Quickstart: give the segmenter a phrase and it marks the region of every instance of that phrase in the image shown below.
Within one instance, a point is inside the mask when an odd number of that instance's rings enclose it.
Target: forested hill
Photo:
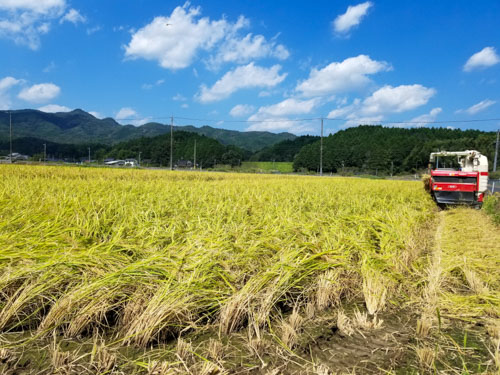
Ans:
[[[263,149],[259,151],[252,156],[250,160],[255,161],[265,161],[288,162],[292,162],[296,156],[305,145],[312,143],[320,139],[320,136],[311,136],[307,135],[298,137],[292,140],[285,140]]]
[[[197,134],[183,131],[176,131],[174,134],[174,142],[173,147],[174,163],[183,160],[193,161],[194,157],[195,143],[196,141],[196,163],[205,168],[212,167],[216,164],[226,164],[235,166],[249,156],[248,151],[239,148],[231,145],[224,145],[212,138]],[[118,159],[137,158],[140,151],[141,153],[141,158],[149,163],[166,166],[170,160],[170,133],[154,137],[134,139],[115,145],[106,153],[106,157]]]
[[[369,173],[382,172],[388,172],[393,169],[394,173],[407,172],[427,167],[430,152],[441,150],[458,150],[475,149],[486,155],[491,162],[493,160],[494,152],[495,133],[476,130],[464,130],[441,128],[391,128],[379,126],[369,126],[365,125],[346,129],[324,138],[323,170],[336,172],[347,169]],[[294,160],[294,169],[319,170],[319,140],[303,147]]]
[[[105,144],[109,145],[132,139],[143,137],[152,137],[170,132],[170,127],[163,124],[152,122],[141,126],[121,125],[111,118],[99,119],[88,113],[78,109],[70,112],[50,113],[29,109],[12,111],[13,139],[30,137],[58,143],[84,144],[93,143]],[[242,132],[231,130],[213,128],[209,126],[198,127],[188,126],[175,126],[174,130],[193,132],[211,137],[226,145],[234,145],[254,152],[284,140],[297,138],[292,133],[248,132]],[[9,136],[9,111],[0,111],[0,141],[7,140]]]
[[[112,146],[100,144],[63,144],[30,137],[20,138],[13,140],[13,151],[31,156],[36,160],[40,160],[44,157],[43,153],[45,143],[48,160],[65,160],[73,162],[88,159],[88,148],[90,148],[92,160],[98,160],[102,162],[105,158],[124,159],[131,158],[138,159],[140,152],[142,161],[146,161],[147,164],[168,166],[170,159],[170,133],[154,137],[144,137],[119,143]],[[174,152],[174,164],[181,160],[193,161],[194,157],[195,141],[196,143],[196,156],[197,164],[206,168],[212,167],[214,163],[236,165],[250,156],[251,153],[231,145],[224,145],[214,139],[198,134],[181,131],[175,131],[173,148]],[[8,141],[0,142],[0,154],[7,154],[10,146]]]

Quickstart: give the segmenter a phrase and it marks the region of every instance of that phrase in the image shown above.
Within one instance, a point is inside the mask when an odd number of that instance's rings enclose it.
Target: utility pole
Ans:
[[[193,167],[195,171],[196,169],[196,147],[197,145],[196,140],[195,138],[194,145],[194,160]]]
[[[91,160],[91,150],[89,146],[88,151],[88,160],[90,166]]]
[[[45,143],[43,144],[44,148],[44,165],[46,162],[46,144]]]
[[[138,163],[140,167],[141,163],[141,153],[139,150],[139,158],[138,162],[140,163]]]
[[[498,131],[497,129],[496,147],[495,155],[494,160],[493,172],[496,172],[497,168],[497,164],[499,148],[500,128]]]
[[[174,120],[172,115],[171,117],[171,124],[170,133],[171,137],[170,138],[170,170],[173,170],[173,124]]]
[[[393,161],[391,161],[391,177],[393,177],[393,169],[394,165]]]
[[[10,163],[12,164],[12,132],[12,124],[11,115],[11,111],[9,111],[9,115],[10,131]]]
[[[321,118],[321,129],[320,146],[320,170],[319,172],[321,177],[323,174],[323,118]]]

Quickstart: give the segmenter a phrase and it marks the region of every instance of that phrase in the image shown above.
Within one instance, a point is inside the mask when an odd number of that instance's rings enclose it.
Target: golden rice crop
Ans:
[[[401,285],[419,249],[417,234],[430,218],[433,205],[419,183],[402,181],[375,181],[365,179],[128,170],[0,165],[0,334],[27,329],[40,337],[56,332],[71,337],[98,332],[126,344],[143,346],[167,340],[187,330],[210,324],[218,325],[220,334],[229,334],[249,325],[261,328],[280,317],[283,310],[303,311],[306,307],[323,308],[349,298],[364,298],[369,312],[374,314],[381,310]]]

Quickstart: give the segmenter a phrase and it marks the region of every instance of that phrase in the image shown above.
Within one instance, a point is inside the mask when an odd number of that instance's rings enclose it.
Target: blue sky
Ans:
[[[500,118],[500,33],[498,29],[500,2],[496,1],[300,1],[206,1],[188,2],[132,0],[0,0],[0,109],[40,108],[45,111],[65,111],[81,107],[99,117],[113,117],[121,123],[139,125],[149,121],[168,122],[168,117],[174,114],[176,124],[208,125],[230,129],[318,134],[320,117],[326,117],[325,130],[331,132],[361,123],[380,123],[392,126],[433,126],[426,122]],[[450,122],[438,126],[494,130],[500,127],[500,120],[464,123]]]

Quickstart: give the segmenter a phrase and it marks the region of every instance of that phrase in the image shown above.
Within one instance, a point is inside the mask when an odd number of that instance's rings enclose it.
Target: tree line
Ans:
[[[347,171],[375,174],[404,173],[412,173],[427,167],[430,153],[439,150],[456,151],[471,149],[477,150],[487,156],[489,160],[493,160],[494,152],[495,133],[476,130],[465,130],[442,128],[394,128],[365,125],[342,130],[323,139],[323,171],[333,173]],[[294,170],[310,170],[314,171],[319,169],[320,149],[320,141],[303,146],[294,159]]]
[[[491,162],[494,156],[495,133],[476,130],[465,130],[442,128],[391,128],[380,126],[363,125],[342,130],[323,139],[323,171],[336,173],[343,172],[378,174],[387,174],[410,173],[426,168],[430,152],[444,150],[452,151],[457,150],[476,149],[488,157]],[[307,135],[290,140],[284,140],[254,153],[231,145],[225,145],[210,137],[186,131],[174,131],[173,157],[174,163],[183,160],[193,161],[195,145],[197,165],[207,168],[220,164],[235,166],[244,161],[260,161],[293,162],[294,171],[318,171],[320,161],[320,137]],[[143,137],[111,145],[94,144],[80,145],[55,143],[33,138],[20,138],[13,141],[13,151],[32,156],[36,160],[43,158],[43,144],[46,143],[48,159],[76,161],[88,158],[88,148],[91,147],[91,158],[94,160],[138,158],[140,152],[142,161],[150,165],[165,166],[170,163],[170,133],[153,137]],[[9,142],[0,142],[0,154],[7,155],[9,148]]]

